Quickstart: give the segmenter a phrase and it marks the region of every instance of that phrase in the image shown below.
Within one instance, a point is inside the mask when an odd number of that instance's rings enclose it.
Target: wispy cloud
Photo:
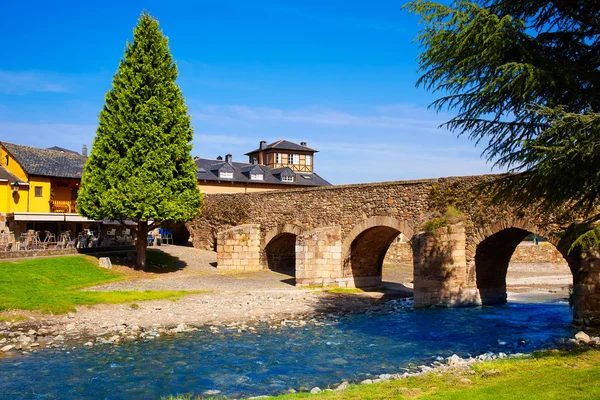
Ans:
[[[434,113],[423,109],[419,109],[421,115],[415,114],[415,109],[409,108],[402,111],[397,108],[387,110],[383,108],[375,108],[375,112],[371,114],[360,114],[341,111],[316,108],[292,110],[264,107],[252,107],[244,105],[209,105],[192,112],[192,116],[196,120],[227,124],[236,123],[243,125],[259,122],[279,122],[312,125],[326,127],[355,127],[400,130],[414,130],[422,132],[439,133],[438,127],[445,121]]]
[[[47,72],[29,71],[14,71],[0,70],[0,92],[7,94],[13,94],[20,95],[33,92],[68,93],[70,89],[64,78],[52,73]]]

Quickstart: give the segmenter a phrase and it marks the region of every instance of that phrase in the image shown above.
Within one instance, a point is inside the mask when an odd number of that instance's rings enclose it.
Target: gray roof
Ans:
[[[15,158],[25,171],[29,175],[64,178],[81,178],[83,170],[87,157],[83,156],[78,153],[66,151],[49,149],[41,149],[33,147],[14,144],[5,142],[1,142],[8,152]]]
[[[11,184],[15,182],[21,182],[25,183],[5,168],[1,166],[0,167],[0,180],[6,180],[10,182]]]
[[[245,155],[249,155],[258,152],[271,149],[299,151],[313,152],[314,153],[318,151],[308,147],[285,140],[280,140],[273,143],[267,145],[262,149],[259,148],[245,154]]]
[[[232,162],[231,166],[233,170],[233,179],[223,178],[219,178],[219,169],[223,168],[224,161],[199,158],[195,160],[197,171],[196,175],[199,180],[221,182],[248,183],[259,184],[279,184],[283,186],[327,186],[332,185],[316,173],[298,172],[291,172],[295,175],[294,182],[281,181],[281,173],[283,169],[287,169],[291,171],[289,168],[285,168],[273,169],[264,165],[255,165],[247,163]],[[259,167],[264,173],[263,180],[250,180],[250,173],[255,167]]]

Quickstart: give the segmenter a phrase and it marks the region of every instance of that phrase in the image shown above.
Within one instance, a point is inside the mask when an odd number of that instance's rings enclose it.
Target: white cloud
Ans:
[[[0,70],[0,92],[7,94],[15,94],[20,95],[32,92],[66,93],[70,91],[70,87],[66,84],[65,79],[55,74],[47,72],[25,71],[14,71]]]

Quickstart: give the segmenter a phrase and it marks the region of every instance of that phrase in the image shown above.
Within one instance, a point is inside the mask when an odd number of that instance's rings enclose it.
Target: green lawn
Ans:
[[[63,313],[75,310],[75,306],[82,305],[90,305],[102,303],[119,303],[157,299],[177,299],[192,292],[180,291],[151,291],[139,292],[135,291],[127,292],[118,291],[112,292],[86,292],[79,289],[103,283],[124,279],[125,276],[114,271],[98,268],[96,258],[85,256],[71,256],[65,257],[30,259],[13,262],[0,262],[0,311],[15,309],[30,310],[40,310],[44,312]]]
[[[370,385],[352,385],[343,392],[325,392],[318,394],[301,393],[281,396],[273,398],[279,400],[293,400],[305,398],[316,399],[353,399],[357,400],[392,399],[445,400],[465,399],[472,400],[488,399],[501,400],[513,399],[520,400],[533,400],[600,399],[600,351],[593,350],[585,352],[546,352],[537,354],[530,358],[499,360],[476,364],[475,368],[476,374],[459,376],[451,374],[437,375],[433,373],[418,377]],[[496,369],[499,374],[486,377],[482,372]],[[472,383],[459,381],[466,378],[470,379]],[[190,399],[184,396],[168,399]]]

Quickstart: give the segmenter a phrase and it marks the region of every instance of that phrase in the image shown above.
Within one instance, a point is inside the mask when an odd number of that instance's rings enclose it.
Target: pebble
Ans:
[[[577,332],[574,337],[577,341],[588,343],[591,339],[589,335],[582,331]]]
[[[7,352],[11,350],[17,346],[10,344],[12,345],[7,345],[1,348],[0,347],[0,351],[5,352]]]

